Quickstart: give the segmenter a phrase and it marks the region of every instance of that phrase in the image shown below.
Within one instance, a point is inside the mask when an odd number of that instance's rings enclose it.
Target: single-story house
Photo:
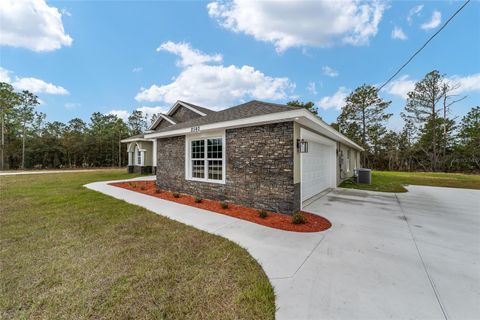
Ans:
[[[161,114],[147,133],[122,140],[128,144],[129,170],[139,172],[156,172],[157,184],[160,188],[205,198],[226,201],[255,208],[290,214],[299,210],[306,204],[347,178],[353,176],[354,170],[360,166],[361,147],[337,131],[306,109],[285,105],[254,101],[242,104],[220,111],[215,111],[178,100],[167,114]]]

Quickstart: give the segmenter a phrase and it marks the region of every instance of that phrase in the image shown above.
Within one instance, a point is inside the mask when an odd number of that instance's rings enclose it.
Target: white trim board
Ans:
[[[135,142],[141,141],[139,142],[153,142],[153,139],[139,138],[127,138],[119,141],[122,143],[126,143]]]
[[[181,101],[176,101],[174,105],[172,107],[167,113],[168,116],[171,116],[176,110],[180,106],[182,106],[202,116],[206,116],[207,114],[204,113],[194,108],[195,107],[190,106],[185,103]]]
[[[159,116],[156,120],[150,127],[149,129],[152,130],[162,121],[160,120],[165,120],[171,123],[172,124],[176,124],[176,122],[171,119],[167,116],[161,113],[156,114]]]
[[[206,133],[192,134],[186,135],[185,140],[185,180],[190,181],[210,183],[217,184],[226,184],[226,168],[227,164],[226,149],[226,137],[225,130],[221,130],[214,132]],[[206,178],[202,179],[196,178],[191,177],[191,168],[190,164],[192,159],[190,159],[191,145],[191,140],[207,139],[210,138],[222,138],[222,180],[210,180]],[[208,173],[208,161],[205,161],[205,177]],[[207,145],[205,145],[205,154],[207,151]]]
[[[245,118],[202,125],[198,126],[199,132],[206,132],[212,130],[226,129],[251,126],[272,123],[288,121],[296,121],[304,126],[322,134],[331,139],[342,143],[358,150],[363,151],[363,148],[358,145],[328,125],[310,112],[304,109],[300,109],[296,110],[292,110]],[[190,134],[193,128],[189,127],[169,131],[159,132],[144,135],[147,138],[159,138]]]

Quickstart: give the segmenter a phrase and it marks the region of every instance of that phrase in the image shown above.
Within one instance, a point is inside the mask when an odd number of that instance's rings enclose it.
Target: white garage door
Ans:
[[[329,188],[335,187],[336,173],[336,159],[335,155],[336,151],[336,146],[334,142],[322,137],[305,130],[301,134],[303,139],[308,140],[308,152],[301,154],[301,186],[302,202]]]

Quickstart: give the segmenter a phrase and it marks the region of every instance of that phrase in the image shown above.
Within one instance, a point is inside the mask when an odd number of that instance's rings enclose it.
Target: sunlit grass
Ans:
[[[359,184],[349,181],[342,183],[340,187],[375,191],[392,192],[407,192],[403,185],[419,185],[457,188],[480,189],[480,175],[451,173],[438,173],[416,172],[398,172],[376,171],[372,171],[372,184]]]
[[[229,241],[170,220],[140,208],[87,189],[82,186],[92,181],[120,179],[133,176],[120,171],[109,170],[100,172],[54,174],[0,177],[0,318],[5,319],[208,319],[273,319],[275,310],[273,290],[261,267],[245,250]]]

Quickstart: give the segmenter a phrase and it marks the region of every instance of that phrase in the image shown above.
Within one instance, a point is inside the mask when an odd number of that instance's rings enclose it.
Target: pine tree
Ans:
[[[393,115],[385,112],[386,108],[391,104],[391,101],[386,101],[378,96],[378,90],[372,86],[365,84],[359,87],[346,98],[346,103],[337,119],[340,131],[362,146],[366,150],[363,153],[363,165],[367,166],[367,152],[371,152],[371,144],[374,140],[379,141],[379,134],[385,131],[385,122]]]
[[[444,76],[435,70],[430,72],[420,81],[415,84],[414,90],[408,93],[407,103],[405,107],[406,117],[411,119],[425,129],[430,130],[431,140],[431,148],[424,150],[430,154],[431,164],[430,166],[432,171],[437,171],[438,153],[439,146],[438,143],[438,128],[439,122],[437,121],[439,109],[437,105],[445,94],[443,92]]]
[[[33,121],[35,114],[34,107],[39,104],[38,97],[32,93],[24,89],[19,95],[20,101],[20,105],[18,111],[20,117],[22,130],[22,157],[21,168],[24,169],[25,167],[25,153],[26,135],[27,125]]]
[[[4,82],[0,82],[0,110],[1,132],[1,138],[0,161],[0,170],[4,170],[5,166],[5,115],[15,107],[19,102],[19,96],[14,90],[13,86],[9,84]]]
[[[304,108],[314,114],[318,116],[318,110],[314,103],[310,101],[305,103],[297,100],[295,100],[287,102],[287,105],[297,107]]]

